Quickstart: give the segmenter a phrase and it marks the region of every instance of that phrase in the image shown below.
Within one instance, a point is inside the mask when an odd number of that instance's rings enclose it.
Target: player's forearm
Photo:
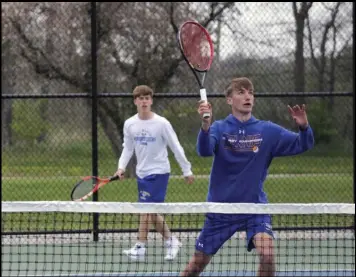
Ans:
[[[299,150],[303,152],[313,148],[314,144],[314,137],[313,132],[310,126],[308,126],[299,131]]]
[[[184,151],[183,147],[176,141],[175,143],[171,144],[170,148],[174,154],[176,159],[182,170],[184,176],[189,176],[193,174],[191,170],[191,164],[186,157]]]
[[[122,153],[119,159],[118,165],[118,169],[122,169],[125,170],[133,154],[133,150],[130,150],[126,148],[124,148]]]
[[[286,132],[282,133],[281,140],[277,148],[276,152],[276,156],[287,156],[299,154],[311,149],[314,145],[314,137],[313,132],[310,126],[304,130],[300,130],[298,135],[296,136],[297,135],[292,136],[287,133]]]
[[[214,155],[213,154],[213,144],[211,141],[210,133],[209,128],[207,131],[202,128],[199,133],[198,135],[197,146],[197,151],[198,155],[205,157]]]
[[[302,153],[314,147],[314,138],[312,130],[309,126],[303,130],[300,130],[297,139],[291,144],[289,148],[288,155],[293,155]]]
[[[206,132],[208,132],[210,128],[210,123],[208,122],[202,122],[202,124],[201,129]]]
[[[191,164],[186,157],[184,150],[180,143],[176,134],[172,127],[171,128],[170,124],[166,124],[165,129],[164,135],[164,139],[166,140],[169,147],[172,151],[174,154],[175,158],[180,166],[182,170],[184,176],[189,176],[193,174],[191,170]]]

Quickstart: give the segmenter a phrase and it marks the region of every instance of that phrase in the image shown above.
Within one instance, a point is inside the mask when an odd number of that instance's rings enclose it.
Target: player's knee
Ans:
[[[265,250],[267,251],[262,251],[260,255],[260,260],[261,264],[269,265],[273,265],[274,263],[274,256],[272,252],[273,251],[271,251]]]

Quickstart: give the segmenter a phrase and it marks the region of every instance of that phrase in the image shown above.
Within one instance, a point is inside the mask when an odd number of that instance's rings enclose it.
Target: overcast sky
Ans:
[[[292,2],[283,3],[271,2],[267,2],[263,3],[259,2],[248,3],[244,2],[235,3],[241,12],[241,16],[236,16],[235,20],[229,22],[231,28],[223,27],[221,31],[221,45],[220,54],[222,59],[233,52],[242,53],[248,56],[255,55],[264,57],[271,56],[280,58],[293,52],[295,48],[295,22],[293,13]],[[330,19],[330,13],[327,9],[335,6],[337,2],[314,2],[310,12],[311,23],[314,30],[314,38],[321,39],[321,32],[323,23]],[[348,2],[344,2],[341,8],[336,22],[344,25],[338,34],[337,41],[338,48],[342,47],[347,39],[352,35],[352,3]],[[318,45],[318,41],[314,41],[315,45]],[[310,55],[307,50],[305,56]]]

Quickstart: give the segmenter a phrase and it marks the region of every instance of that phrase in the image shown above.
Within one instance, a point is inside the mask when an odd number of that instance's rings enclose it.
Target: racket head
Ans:
[[[71,200],[74,201],[82,201],[86,200],[101,187],[107,183],[111,181],[111,179],[102,179],[95,176],[86,176],[81,179],[78,183],[76,183],[72,190],[71,195]]]
[[[199,72],[207,72],[210,68],[213,61],[214,53],[214,47],[209,32],[201,25],[195,21],[185,21],[180,27],[177,35],[180,49],[185,59],[190,66],[195,70]]]

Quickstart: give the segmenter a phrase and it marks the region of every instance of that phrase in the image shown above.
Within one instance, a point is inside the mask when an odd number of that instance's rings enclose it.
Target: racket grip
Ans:
[[[119,178],[119,176],[117,175],[113,176],[110,178],[110,181],[118,180]]]
[[[210,118],[210,113],[204,113],[203,116],[203,118],[207,119],[205,118]]]
[[[203,88],[201,89],[200,90],[200,94],[201,100],[202,100],[207,103],[207,97],[206,90],[207,89]],[[208,119],[206,118],[210,118],[210,113],[204,113],[203,116],[203,118]]]

